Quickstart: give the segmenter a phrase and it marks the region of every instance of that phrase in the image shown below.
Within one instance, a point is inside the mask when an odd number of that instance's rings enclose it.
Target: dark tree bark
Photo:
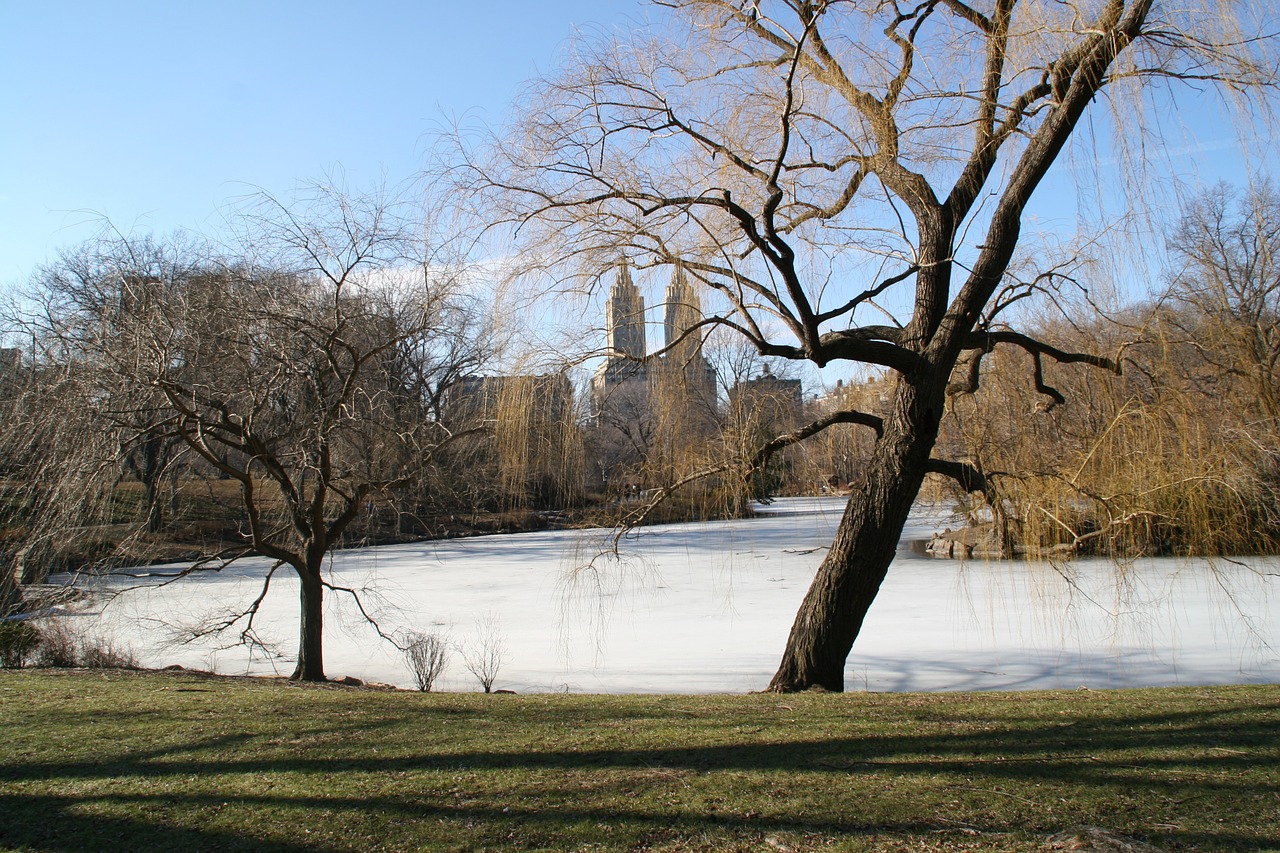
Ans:
[[[300,603],[300,632],[296,667],[291,676],[292,680],[318,682],[326,680],[323,655],[323,611],[324,589],[319,564],[298,571]]]
[[[829,550],[824,558],[795,618],[780,664],[767,689],[774,692],[792,692],[816,687],[835,692],[843,692],[845,664],[866,615],[878,594],[895,554],[904,526],[924,478],[941,419],[944,397],[936,382],[922,390],[904,382],[895,401],[895,411],[886,424],[886,434],[894,440],[878,442],[870,461],[857,480]]]

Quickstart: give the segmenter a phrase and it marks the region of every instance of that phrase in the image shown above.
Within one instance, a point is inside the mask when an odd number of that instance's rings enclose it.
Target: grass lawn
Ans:
[[[1010,850],[1113,849],[1280,850],[1280,686],[1259,686],[1055,693],[637,696],[422,694],[165,673],[4,671],[0,673],[0,850],[111,850],[567,850]],[[1081,825],[1101,828],[1129,848],[1084,847],[1059,833]]]

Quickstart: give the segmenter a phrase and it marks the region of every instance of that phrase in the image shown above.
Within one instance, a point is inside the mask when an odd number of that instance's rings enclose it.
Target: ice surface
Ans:
[[[779,500],[753,519],[644,528],[627,535],[612,554],[608,531],[560,531],[471,538],[353,550],[334,555],[329,578],[335,585],[361,590],[365,608],[387,633],[442,630],[463,650],[477,648],[485,626],[494,627],[506,646],[506,662],[494,686],[518,691],[627,692],[744,692],[764,688],[776,665],[796,610],[844,507],[838,499]],[[1261,682],[1280,682],[1280,634],[1275,616],[1280,560],[1233,561],[1141,560],[1120,566],[1098,559],[1058,564],[933,560],[905,546],[954,521],[934,507],[913,511],[895,562],[848,661],[847,688],[878,691],[1023,689]],[[108,582],[118,593],[107,606],[80,616],[89,626],[133,647],[146,666],[177,664],[227,673],[289,673],[297,635],[297,582],[284,571],[277,574],[256,621],[257,633],[279,656],[228,645],[238,635],[180,645],[183,632],[253,600],[270,563],[257,559],[162,586],[155,567],[138,571],[151,577]],[[343,593],[330,593],[326,610],[326,673],[409,686],[412,679],[398,651],[375,634]],[[458,653],[436,689],[478,690]]]

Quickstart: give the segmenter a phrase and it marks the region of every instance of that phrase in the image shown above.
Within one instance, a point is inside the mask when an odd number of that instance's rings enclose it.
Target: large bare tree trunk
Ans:
[[[318,564],[313,570],[309,565],[307,570],[300,573],[300,627],[299,652],[296,667],[290,679],[303,681],[322,682],[326,680],[323,663],[323,587]]]
[[[935,380],[913,386],[905,380],[900,383],[884,433],[851,496],[826,558],[822,563],[794,621],[782,660],[767,690],[774,692],[793,692],[814,688],[843,692],[845,662],[894,557],[902,531],[922,483],[938,431],[944,401],[943,384]]]

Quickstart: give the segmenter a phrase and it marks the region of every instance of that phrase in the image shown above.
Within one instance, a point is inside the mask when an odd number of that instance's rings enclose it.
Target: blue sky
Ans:
[[[431,134],[456,118],[497,124],[523,81],[551,68],[574,29],[625,26],[647,14],[641,0],[494,0],[488,3],[459,3],[442,0],[371,0],[360,5],[332,0],[228,0],[202,4],[185,0],[97,2],[0,0],[0,270],[0,288],[20,281],[60,248],[95,234],[105,215],[121,231],[217,230],[225,202],[258,186],[279,193],[299,182],[341,170],[353,186],[404,180],[420,166]]]
[[[0,0],[0,289],[19,282],[57,250],[97,233],[105,216],[121,232],[167,232],[179,227],[216,234],[226,202],[259,187],[281,194],[300,182],[341,174],[351,186],[400,182],[418,171],[433,133],[455,120],[499,124],[523,82],[553,67],[574,30],[627,27],[649,14],[644,0],[500,0],[471,4],[430,0],[372,0],[360,6],[335,0],[224,0],[219,3],[43,0]],[[1179,105],[1190,112],[1159,131],[1167,148],[1179,151],[1168,165],[1192,183],[1245,179],[1246,166],[1220,111],[1183,96]],[[1089,207],[1087,184],[1097,181],[1103,195],[1110,182],[1105,165],[1097,175],[1078,174],[1062,163],[1030,214],[1032,227],[1071,228],[1078,202]],[[1251,167],[1266,169],[1274,160],[1275,145],[1253,152]]]

